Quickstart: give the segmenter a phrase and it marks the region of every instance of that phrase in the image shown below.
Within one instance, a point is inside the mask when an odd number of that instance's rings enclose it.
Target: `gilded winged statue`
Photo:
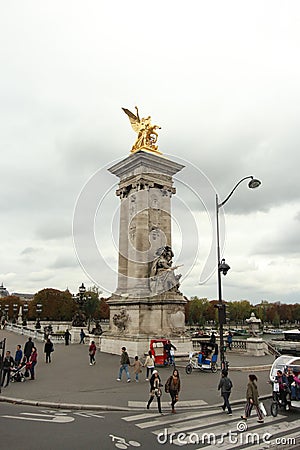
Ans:
[[[137,134],[137,138],[132,148],[131,153],[134,153],[140,150],[147,150],[161,154],[158,150],[158,146],[156,145],[158,134],[155,130],[158,129],[162,129],[159,126],[151,124],[151,117],[144,118],[140,119],[138,109],[138,107],[135,107],[136,111],[136,114],[133,113],[126,108],[122,108],[129,118],[131,125],[133,129]]]

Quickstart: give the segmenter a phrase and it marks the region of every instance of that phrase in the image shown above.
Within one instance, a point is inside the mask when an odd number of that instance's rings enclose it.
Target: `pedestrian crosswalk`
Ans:
[[[248,448],[252,450],[300,448],[300,424],[297,416],[278,416],[274,418],[270,416],[265,417],[264,423],[257,423],[257,417],[254,411],[252,417],[246,421],[240,418],[244,411],[243,405],[234,407],[233,415],[229,416],[220,409],[218,412],[215,408],[203,407],[197,411],[193,410],[179,412],[175,415],[170,413],[160,414],[153,411],[121,417],[125,421],[132,424],[141,430],[147,431],[153,434],[160,448],[162,444],[181,447],[191,443],[193,449],[217,449],[226,450]]]

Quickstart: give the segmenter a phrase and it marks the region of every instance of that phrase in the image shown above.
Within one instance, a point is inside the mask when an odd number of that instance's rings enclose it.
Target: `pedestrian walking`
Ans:
[[[162,386],[160,378],[157,370],[153,370],[152,375],[150,379],[150,397],[147,404],[147,409],[149,409],[151,404],[155,397],[156,397],[157,401],[157,404],[159,413],[162,413],[161,406],[161,399],[162,393],[161,386]]]
[[[231,406],[229,402],[229,398],[231,393],[231,390],[233,386],[232,382],[228,376],[228,371],[226,370],[222,370],[222,373],[221,378],[219,382],[218,388],[221,392],[221,396],[223,397],[224,401],[223,405],[222,406],[224,413],[227,407],[228,415],[232,415],[232,411]]]
[[[2,375],[1,386],[2,388],[3,384],[5,388],[6,387],[9,385],[10,378],[10,374],[11,370],[14,366],[15,363],[10,351],[6,351],[6,354],[2,362]],[[5,386],[4,384],[5,380],[6,378],[6,382]]]
[[[69,345],[69,341],[71,340],[71,335],[68,329],[67,329],[65,333],[64,332],[65,345]]]
[[[229,350],[232,350],[232,345],[233,337],[231,332],[229,332],[227,338],[227,346]]]
[[[96,351],[97,349],[94,341],[91,341],[90,345],[89,346],[89,354],[90,362],[90,366],[94,365],[96,363],[95,358]]]
[[[165,391],[170,394],[171,398],[171,401],[172,413],[176,413],[175,406],[178,400],[181,386],[180,380],[179,373],[177,369],[174,369],[173,373],[168,379],[165,386]]]
[[[127,382],[130,382],[131,380],[128,368],[128,365],[130,365],[130,360],[128,354],[126,350],[126,347],[122,347],[122,351],[120,360],[120,364],[119,375],[117,379],[117,381],[121,381],[122,373],[124,369],[127,377]]]
[[[80,336],[80,344],[84,344],[85,343],[84,340],[86,336],[86,335],[83,329],[81,327]]]
[[[44,352],[46,355],[46,363],[51,363],[51,354],[54,350],[54,346],[50,338],[48,338],[44,346]]]
[[[164,349],[166,353],[167,363],[171,365],[174,363],[175,350],[176,352],[177,348],[170,342],[172,341],[168,340],[167,341],[164,345]]]
[[[138,382],[139,382],[139,373],[142,373],[142,364],[138,357],[139,356],[135,356],[135,360],[133,364],[134,371],[135,377],[135,381]]]
[[[211,344],[215,344],[216,342],[216,337],[214,331],[212,331],[210,338],[210,342]]]
[[[32,349],[34,346],[34,342],[33,342],[31,337],[29,337],[27,342],[25,343],[24,350],[24,355],[26,358],[27,363],[30,359],[32,353]]]
[[[23,357],[23,353],[21,347],[21,345],[17,345],[17,349],[15,355],[15,366],[17,367],[21,364]]]
[[[149,350],[148,354],[145,361],[144,365],[146,368],[146,381],[149,381],[149,374],[153,375],[152,374],[155,367],[155,360],[152,354],[151,350]]]
[[[36,347],[33,347],[32,350],[32,352],[29,360],[30,364],[30,370],[31,378],[29,379],[34,380],[35,378],[35,367],[37,363],[37,356],[38,356]]]
[[[259,407],[259,397],[257,385],[255,382],[257,381],[257,378],[255,374],[250,374],[249,377],[249,381],[247,386],[246,397],[247,400],[245,408],[245,415],[240,417],[244,420],[246,420],[250,417],[253,406],[255,406],[256,411],[258,419],[259,424],[264,422],[263,417],[263,415]]]

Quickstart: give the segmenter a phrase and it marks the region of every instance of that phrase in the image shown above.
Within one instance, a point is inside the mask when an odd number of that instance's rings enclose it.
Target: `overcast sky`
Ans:
[[[300,201],[299,197],[300,105],[300,1],[208,1],[194,0],[182,3],[167,0],[147,2],[55,0],[48,2],[29,0],[25,2],[2,2],[0,19],[1,59],[0,75],[1,215],[0,278],[9,291],[33,293],[46,287],[69,289],[75,294],[82,281],[88,286],[98,283],[105,293],[115,289],[117,264],[116,248],[119,200],[115,195],[117,178],[107,172],[107,168],[127,156],[136,137],[121,107],[133,110],[138,104],[141,117],[151,115],[152,122],[161,126],[158,143],[160,151],[185,166],[175,179],[177,193],[173,198],[173,244],[176,262],[184,264],[181,291],[188,296],[195,295],[212,299],[217,297],[216,274],[210,276],[215,262],[214,220],[215,193],[222,201],[243,176],[253,175],[263,181],[260,189],[248,190],[246,181],[240,185],[224,209],[225,219],[221,215],[221,227],[225,237],[224,257],[232,269],[223,280],[223,299],[234,300],[300,302]],[[74,210],[76,220],[86,220],[89,227],[92,217],[100,258],[77,249],[80,265],[73,245],[72,224]],[[89,188],[91,197],[77,208]]]

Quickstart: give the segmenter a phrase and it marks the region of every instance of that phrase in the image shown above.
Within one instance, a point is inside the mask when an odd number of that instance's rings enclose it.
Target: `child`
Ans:
[[[142,363],[139,361],[138,356],[135,356],[135,360],[133,364],[135,376],[135,381],[138,382],[139,380],[139,373],[143,372],[142,371]]]

